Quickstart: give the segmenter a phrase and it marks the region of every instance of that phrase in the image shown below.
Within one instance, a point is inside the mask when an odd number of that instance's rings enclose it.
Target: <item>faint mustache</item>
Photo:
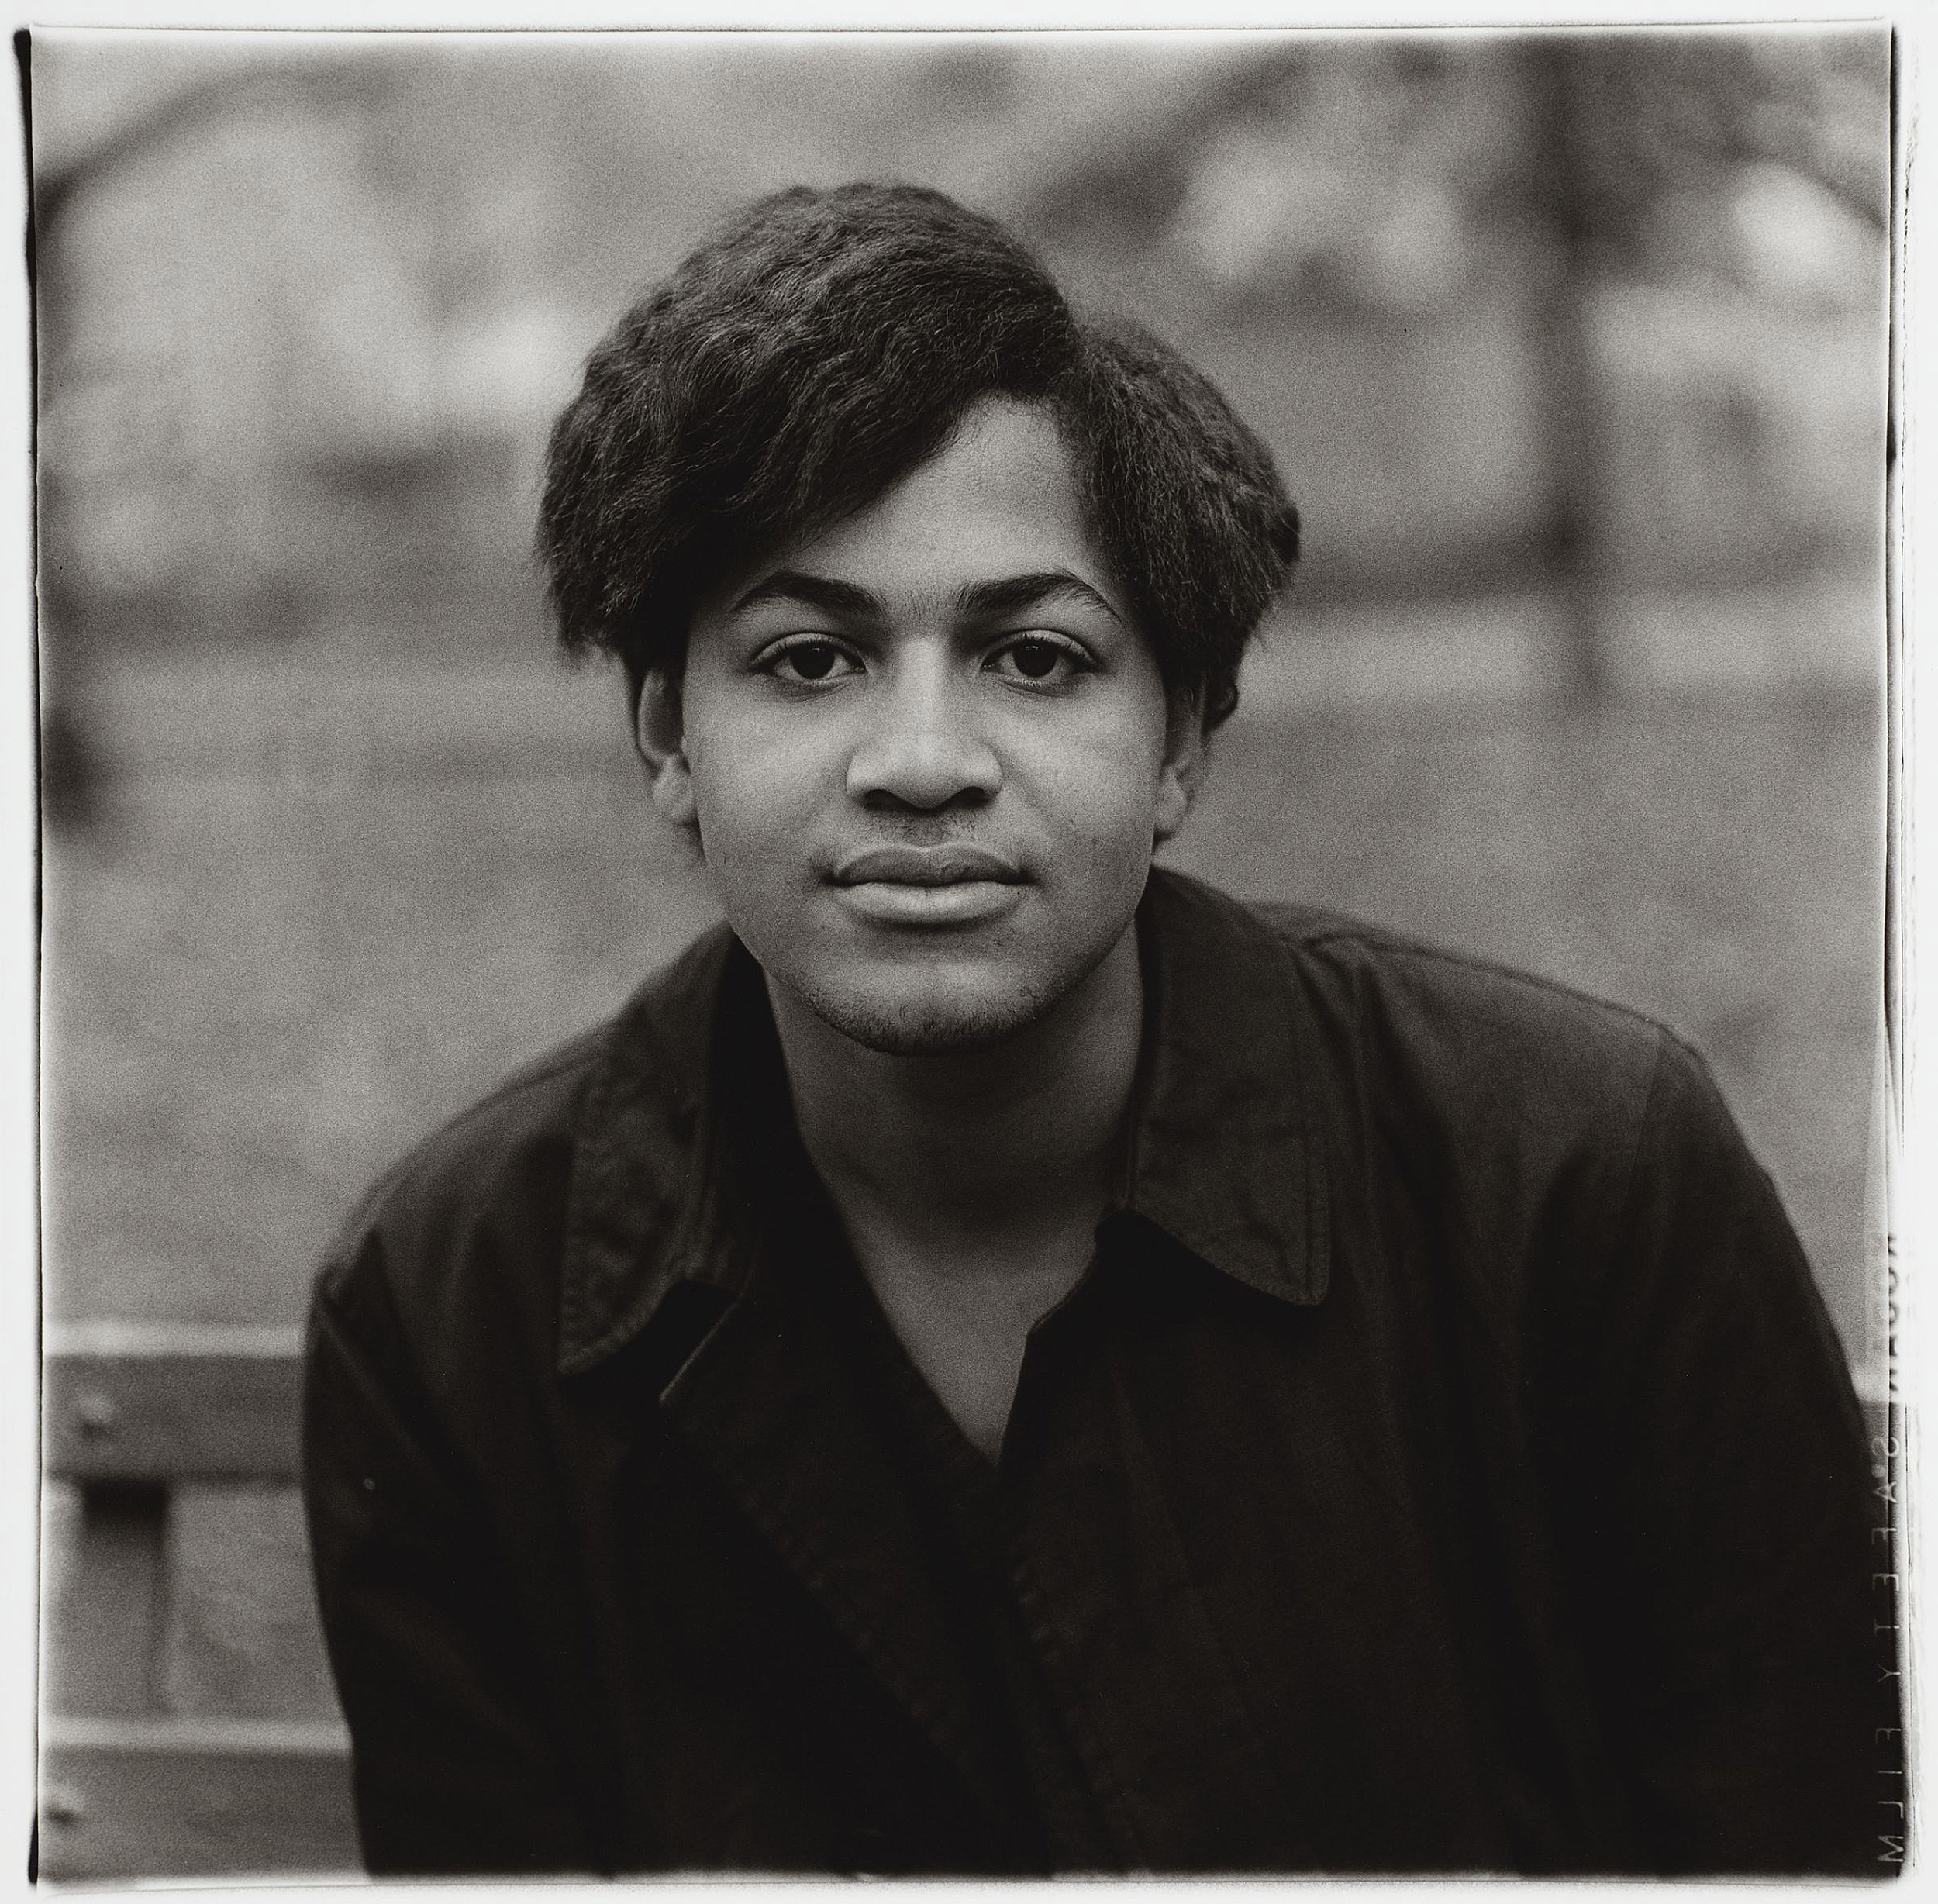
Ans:
[[[840,861],[832,875],[835,884],[847,885],[878,882],[935,887],[975,881],[1022,883],[1024,874],[1013,862],[986,849],[958,843],[927,847],[893,846],[873,847]]]

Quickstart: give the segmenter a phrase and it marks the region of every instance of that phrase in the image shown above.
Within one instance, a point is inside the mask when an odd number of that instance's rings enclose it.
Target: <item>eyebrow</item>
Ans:
[[[772,600],[799,602],[831,615],[880,619],[882,605],[876,595],[857,585],[791,569],[781,569],[772,572],[736,598],[730,612],[738,613]]]
[[[995,619],[1057,598],[1081,602],[1121,622],[1118,612],[1095,588],[1068,570],[1056,569],[1031,572],[967,585],[956,592],[955,605],[959,612],[978,620]],[[828,614],[878,622],[886,619],[882,602],[873,592],[853,584],[794,569],[780,569],[762,578],[735,599],[731,612],[738,613],[773,600],[798,602]]]
[[[957,606],[975,619],[996,619],[1054,598],[1074,600],[1098,609],[1116,622],[1121,619],[1116,610],[1095,588],[1069,571],[1059,569],[1034,572],[971,585],[958,592]]]

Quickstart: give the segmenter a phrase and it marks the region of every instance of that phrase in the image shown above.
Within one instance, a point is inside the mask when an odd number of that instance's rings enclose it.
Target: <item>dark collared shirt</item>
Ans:
[[[776,1046],[765,1040],[740,1076],[763,1078],[774,1092],[753,1100],[776,1106],[762,1154],[778,1178],[774,1209],[785,1213],[787,1257],[808,1300],[826,1316],[841,1361],[829,1375],[848,1386],[865,1426],[895,1459],[919,1537],[920,1577],[909,1583],[937,1607],[939,1638],[953,1642],[986,1762],[999,1773],[1005,1812],[1001,1841],[1010,1848],[1004,1863],[1040,1875],[1073,1868],[1106,1869],[1119,1862],[1043,1672],[1014,1581],[1016,1568],[1027,1561],[1016,1548],[1019,1437],[1007,1437],[1002,1472],[971,1444],[913,1364],[856,1264],[830,1201],[812,1170],[785,1107],[785,1081]],[[1096,1263],[1091,1276],[1132,1273]]]
[[[1250,912],[1199,885],[1158,873],[1139,917],[1150,1018],[1121,1189],[1085,1282],[1033,1333],[998,1475],[963,1471],[869,1312],[794,1131],[758,970],[725,932],[709,935],[604,1029],[512,1083],[421,1149],[377,1189],[319,1278],[311,1329],[306,1475],[321,1604],[355,1751],[365,1854],[375,1870],[1878,1871],[1872,1731],[1895,1723],[1871,1595],[1867,1452],[1840,1353],[1788,1223],[1695,1056],[1651,1023],[1557,988],[1304,912]]]

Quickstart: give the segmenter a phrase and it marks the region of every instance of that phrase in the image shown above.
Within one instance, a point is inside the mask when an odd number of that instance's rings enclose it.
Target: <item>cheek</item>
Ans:
[[[1044,785],[1066,832],[1081,836],[1109,857],[1148,855],[1164,757],[1164,734],[1156,722],[1107,723],[1083,737],[1082,743],[1060,750],[1044,766]]]
[[[759,719],[728,715],[703,706],[697,719],[689,716],[686,750],[702,839],[712,860],[730,854],[769,857],[778,843],[802,837],[801,817],[824,798],[825,764],[798,726],[781,733]]]

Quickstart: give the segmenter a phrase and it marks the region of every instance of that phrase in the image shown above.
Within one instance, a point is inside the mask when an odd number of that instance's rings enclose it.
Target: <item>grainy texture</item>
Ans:
[[[293,1345],[288,1352],[271,1355],[210,1353],[76,1354],[52,1350],[46,1357],[43,1390],[48,1471],[56,1475],[104,1479],[159,1480],[181,1475],[295,1476],[298,1471],[298,1420],[301,1374]]]
[[[164,1498],[160,1488],[116,1485],[80,1491],[78,1501],[49,1527],[57,1587],[47,1609],[43,1702],[47,1709],[75,1716],[122,1716],[153,1711],[159,1697],[155,1648],[166,1592],[162,1564]]]
[[[171,1492],[167,1546],[170,1590],[160,1666],[164,1705],[173,1713],[287,1719],[333,1718],[338,1709],[316,1623],[301,1495],[293,1484],[236,1481],[183,1483]]]
[[[173,1876],[350,1873],[358,1859],[350,1805],[347,1740],[336,1727],[253,1727],[233,1721],[53,1726],[44,1742],[40,1868],[42,1876],[69,1881]]]

